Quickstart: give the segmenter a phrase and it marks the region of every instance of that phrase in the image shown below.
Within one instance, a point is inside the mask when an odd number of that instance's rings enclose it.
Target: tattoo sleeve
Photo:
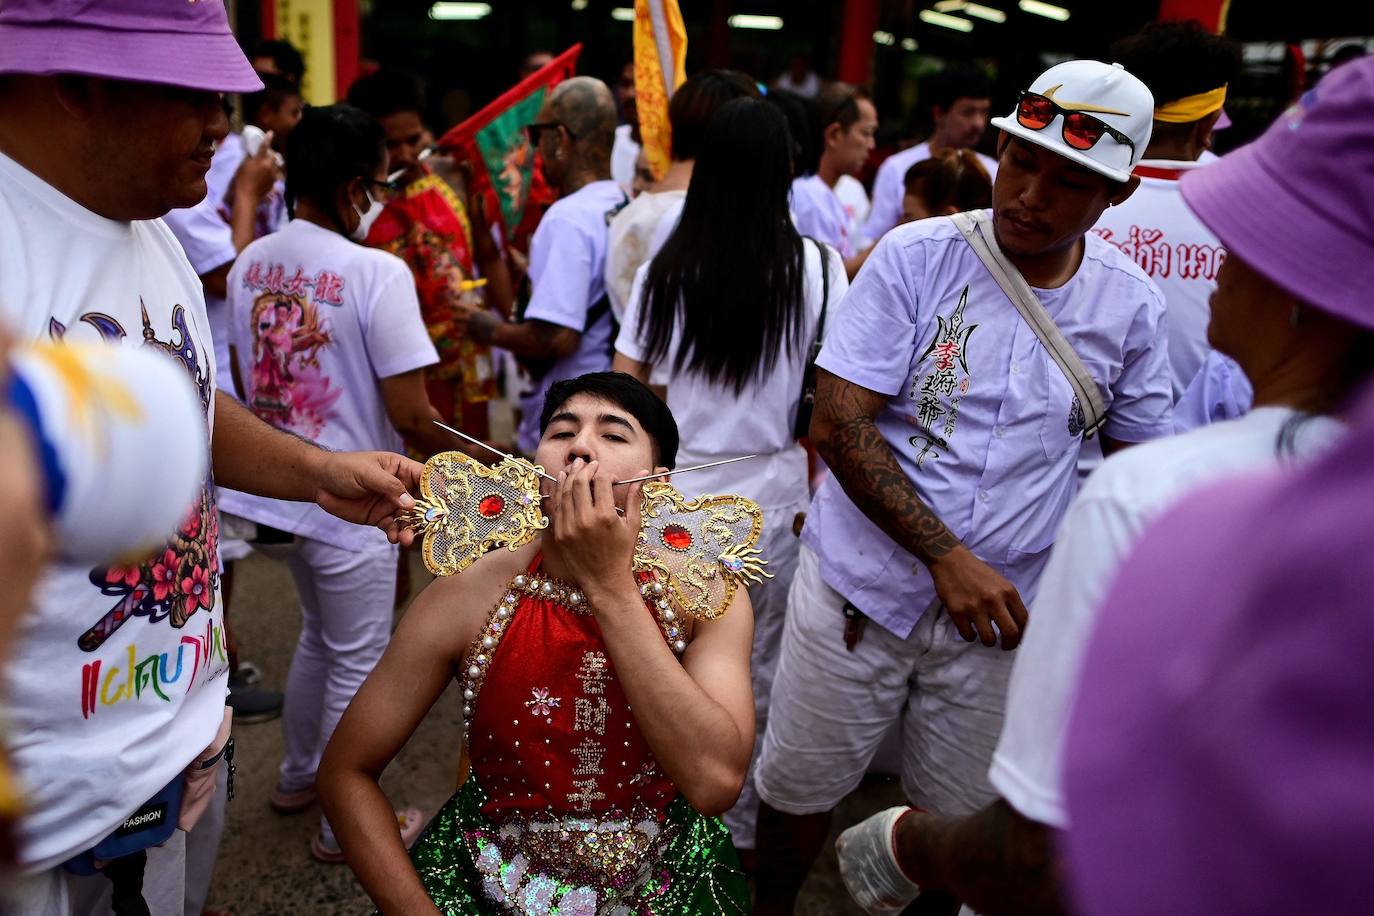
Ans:
[[[902,470],[891,447],[876,427],[875,418],[887,398],[818,368],[818,383],[812,427],[815,445],[844,490],[862,512],[899,544],[927,565],[950,552],[961,543],[921,499]]]
[[[575,351],[581,339],[580,332],[555,324],[536,319],[521,322],[496,322],[491,337],[492,344],[510,351],[517,356],[543,358],[565,356]]]
[[[897,854],[904,869],[926,890],[947,890],[977,912],[991,916],[1018,914],[1022,916],[1064,916],[1068,911],[1051,828],[1023,817],[1001,799],[969,817],[947,818],[917,812],[904,821],[897,839]]]

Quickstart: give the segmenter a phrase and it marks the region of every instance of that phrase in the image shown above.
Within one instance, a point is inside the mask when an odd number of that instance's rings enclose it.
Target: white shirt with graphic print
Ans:
[[[280,231],[249,244],[228,274],[230,340],[236,351],[245,406],[263,420],[331,450],[402,450],[404,444],[388,418],[378,381],[437,363],[438,358],[422,317],[412,274],[404,261],[390,253],[360,245],[331,230],[297,218]],[[379,529],[347,524],[314,504],[271,499],[225,490],[220,498],[224,510],[279,529],[346,548],[358,548],[386,537]]]
[[[4,669],[4,693],[10,714],[6,737],[28,812],[19,824],[20,865],[26,872],[52,868],[105,838],[147,800],[176,778],[213,739],[222,722],[227,688],[227,660],[215,562],[217,527],[213,490],[208,479],[170,542],[144,561],[111,569],[55,564],[45,571],[21,620]],[[0,322],[20,339],[104,340],[128,346],[154,347],[180,362],[195,382],[206,414],[206,426],[195,434],[209,437],[214,417],[215,363],[200,282],[174,237],[161,220],[113,222],[86,209],[0,153]]]
[[[1093,231],[1119,248],[1153,280],[1164,295],[1168,314],[1169,342],[1173,396],[1176,402],[1197,374],[1211,349],[1206,336],[1210,316],[1209,298],[1216,285],[1216,274],[1226,255],[1223,246],[1186,205],[1179,191],[1179,178],[1204,164],[1195,161],[1145,160],[1140,163],[1140,185],[1129,199],[1105,211]]]

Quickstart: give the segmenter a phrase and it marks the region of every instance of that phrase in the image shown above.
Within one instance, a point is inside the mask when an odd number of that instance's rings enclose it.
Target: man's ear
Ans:
[[[1136,190],[1140,184],[1140,177],[1133,175],[1126,182],[1118,184],[1116,188],[1109,198],[1108,206],[1114,206],[1119,205],[1129,198]]]
[[[361,202],[366,199],[367,192],[367,187],[364,181],[361,177],[356,177],[342,186],[345,199],[344,203],[356,205],[361,209]]]
[[[1212,144],[1212,138],[1215,126],[1221,115],[1222,109],[1218,110],[1200,119],[1195,123],[1193,141],[1198,148],[1204,150],[1210,149]]]
[[[837,122],[833,122],[826,126],[823,132],[823,147],[829,147],[832,141],[838,143],[844,132],[844,128]]]

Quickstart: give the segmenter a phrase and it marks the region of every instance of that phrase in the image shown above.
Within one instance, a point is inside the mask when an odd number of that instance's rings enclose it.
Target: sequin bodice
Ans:
[[[659,767],[631,712],[597,624],[583,596],[573,588],[542,576],[537,558],[527,573],[513,580],[466,661],[464,683],[465,713],[473,772],[489,797],[482,812],[497,823],[513,815],[539,815],[597,817],[610,813],[659,819],[678,791]],[[670,618],[663,621],[660,610],[660,622],[669,645],[683,638]],[[643,587],[653,608],[652,582]]]

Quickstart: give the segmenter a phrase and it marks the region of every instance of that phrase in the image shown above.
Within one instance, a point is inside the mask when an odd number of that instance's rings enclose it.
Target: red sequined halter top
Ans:
[[[631,712],[593,614],[577,588],[541,575],[542,556],[536,556],[525,574],[513,578],[467,657],[463,675],[464,719],[473,771],[488,798],[482,812],[496,824],[509,815],[600,816],[611,812],[650,811],[660,819],[678,791],[658,765]],[[686,627],[674,616],[657,583],[645,577],[640,583],[648,611],[655,614],[669,646],[679,654],[686,648]]]

